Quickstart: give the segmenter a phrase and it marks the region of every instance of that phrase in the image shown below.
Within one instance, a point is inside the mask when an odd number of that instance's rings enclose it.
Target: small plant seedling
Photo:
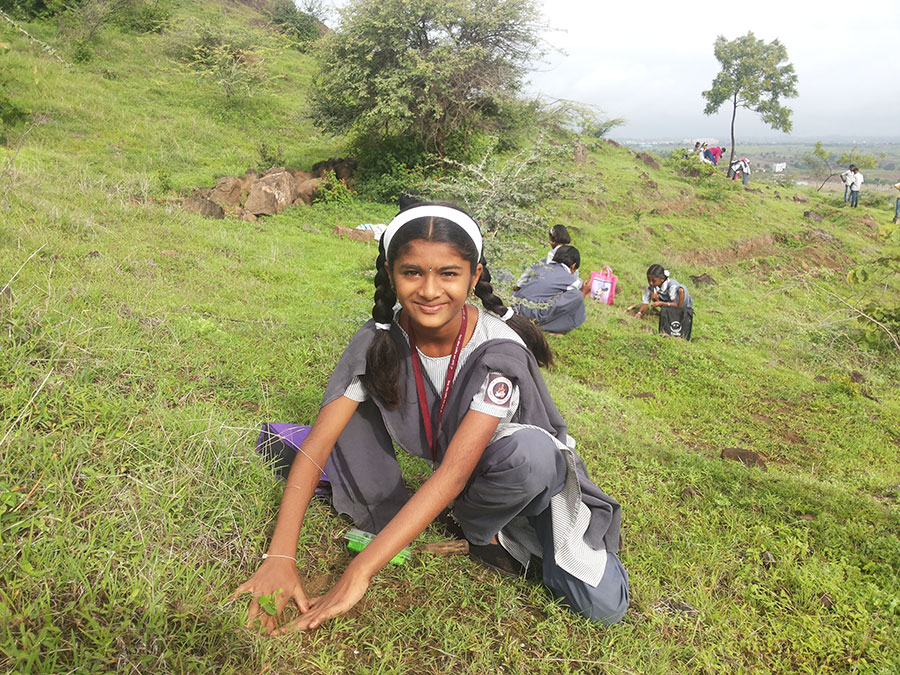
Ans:
[[[258,597],[257,600],[261,608],[269,615],[274,616],[278,613],[277,607],[278,601],[284,589],[279,589],[270,594],[264,595]]]

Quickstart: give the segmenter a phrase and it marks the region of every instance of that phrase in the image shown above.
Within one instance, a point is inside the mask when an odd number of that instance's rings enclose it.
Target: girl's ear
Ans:
[[[473,292],[475,287],[479,281],[483,271],[483,265],[479,263],[476,267],[470,286],[470,294]]]
[[[384,268],[388,276],[390,285],[393,290],[394,288],[394,282],[391,269],[386,259],[384,263]]]

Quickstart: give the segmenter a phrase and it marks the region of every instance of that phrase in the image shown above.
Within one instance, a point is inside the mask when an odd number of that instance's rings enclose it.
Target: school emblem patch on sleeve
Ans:
[[[488,376],[488,381],[485,393],[485,402],[496,406],[509,407],[512,395],[512,382],[506,377],[500,374],[492,374]]]

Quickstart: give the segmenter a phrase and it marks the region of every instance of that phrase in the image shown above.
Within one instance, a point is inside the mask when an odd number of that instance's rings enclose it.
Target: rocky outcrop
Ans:
[[[645,164],[651,168],[655,170],[659,170],[661,168],[659,163],[653,156],[646,152],[640,152],[635,155],[637,159],[639,159]]]
[[[267,172],[264,176],[254,183],[244,205],[244,211],[256,215],[275,215],[294,202],[298,194],[297,185],[292,175],[285,170]]]
[[[821,222],[824,220],[824,216],[822,214],[815,211],[807,210],[809,211],[804,211],[804,217],[814,222]]]
[[[248,169],[243,176],[227,176],[220,178],[213,188],[194,188],[182,204],[183,210],[210,218],[224,218],[226,213],[245,221],[252,222],[259,216],[276,215],[291,205],[310,205],[322,181],[321,175],[328,171],[333,171],[337,178],[345,180],[351,178],[359,163],[355,158],[332,158],[314,165],[312,172],[282,167],[274,167],[261,174],[254,169]]]
[[[242,201],[245,194],[244,187],[246,182],[244,178],[227,176],[220,179],[216,185],[210,192],[208,198],[223,207],[239,205]]]
[[[322,178],[310,178],[297,185],[297,195],[293,203],[296,205],[302,203],[308,205],[312,203],[316,191],[322,182]]]

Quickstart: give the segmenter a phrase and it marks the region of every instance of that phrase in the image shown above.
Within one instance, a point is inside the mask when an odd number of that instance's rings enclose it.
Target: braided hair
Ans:
[[[669,277],[668,271],[660,264],[653,264],[648,268],[647,273],[648,278],[652,276],[661,278],[666,279]]]
[[[378,324],[390,324],[394,316],[394,306],[397,301],[388,270],[407,245],[414,240],[448,243],[454,247],[462,258],[470,263],[470,273],[475,274],[479,262],[482,266],[482,274],[473,292],[481,301],[485,309],[501,317],[508,313],[508,309],[501,298],[494,294],[490,275],[483,254],[479,260],[478,251],[473,241],[458,224],[449,219],[433,216],[411,219],[396,232],[390,242],[389,250],[385,250],[384,237],[380,240],[374,282],[375,290],[372,317]],[[401,355],[396,343],[387,330],[377,330],[366,356],[366,371],[361,379],[368,393],[382,401],[389,408],[396,408],[400,403],[399,383]],[[542,332],[531,320],[519,314],[515,314],[506,322],[522,339],[541,366],[551,365],[554,357]]]

